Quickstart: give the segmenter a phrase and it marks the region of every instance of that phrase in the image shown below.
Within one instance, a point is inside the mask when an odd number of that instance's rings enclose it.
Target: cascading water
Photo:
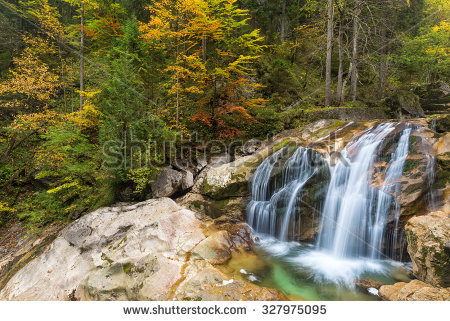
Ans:
[[[438,208],[436,191],[433,187],[436,177],[435,169],[436,165],[436,161],[435,156],[427,155],[426,154],[427,158],[426,175],[427,179],[427,183],[429,191],[427,197],[427,202],[429,210],[432,211],[436,210]]]
[[[266,159],[258,168],[255,173],[252,188],[252,199],[249,204],[247,213],[249,225],[253,227],[257,232],[263,233],[275,236],[284,241],[288,240],[288,236],[290,229],[293,234],[300,229],[300,219],[296,220],[294,216],[296,211],[300,196],[299,195],[306,183],[326,165],[318,154],[310,149],[299,147],[284,165],[278,175],[273,174],[279,169],[275,167],[278,163],[281,156],[287,152],[286,147]]]
[[[367,132],[354,142],[350,142],[341,154],[346,161],[339,161],[332,170],[332,177],[325,202],[322,222],[317,244],[321,248],[331,251],[334,257],[361,257],[380,258],[382,238],[393,198],[393,194],[398,194],[398,180],[402,173],[404,163],[408,154],[408,142],[411,129],[407,128],[403,132],[398,143],[398,147],[392,156],[383,184],[378,188],[370,187],[369,182],[369,174],[376,156],[376,150],[386,136],[395,128],[392,124],[388,123]],[[354,159],[350,159],[352,154],[355,154]]]
[[[394,123],[383,123],[368,129],[350,141],[340,154],[340,158],[336,164],[328,166],[323,160],[323,156],[307,148],[299,147],[283,166],[281,179],[271,183],[271,179],[284,151],[277,152],[263,162],[256,171],[252,185],[252,198],[248,207],[248,223],[258,232],[272,237],[268,243],[275,242],[273,238],[284,241],[301,228],[300,219],[295,215],[302,203],[303,190],[310,180],[317,175],[317,164],[327,168],[330,174],[329,181],[320,216],[320,226],[315,246],[306,250],[299,250],[297,254],[289,258],[290,262],[313,270],[313,278],[338,283],[353,284],[353,280],[363,273],[369,271],[383,272],[384,267],[379,264],[380,260],[394,255],[396,249],[401,248],[398,244],[401,238],[397,233],[399,221],[399,206],[396,200],[400,190],[400,180],[408,153],[409,139],[412,129],[410,125],[400,127]],[[387,161],[384,179],[375,184],[372,179],[374,164],[380,157],[377,153],[384,141],[388,137],[399,137],[397,141],[390,142],[395,148],[390,155],[380,155]],[[388,231],[386,227],[388,222],[394,226]],[[399,127],[401,132],[395,134]]]

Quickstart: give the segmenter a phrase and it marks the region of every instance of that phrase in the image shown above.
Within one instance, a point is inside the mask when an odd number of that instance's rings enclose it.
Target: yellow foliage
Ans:
[[[39,59],[33,51],[32,47],[26,47],[19,57],[13,57],[14,68],[10,70],[10,78],[0,84],[0,95],[11,94],[16,94],[23,95],[28,99],[38,100],[45,104],[47,100],[54,96],[59,85],[59,76],[53,73],[46,64]],[[35,42],[29,38],[25,38],[30,43]]]
[[[1,202],[0,203],[0,212],[13,212],[17,211],[13,208],[9,207],[7,203]]]

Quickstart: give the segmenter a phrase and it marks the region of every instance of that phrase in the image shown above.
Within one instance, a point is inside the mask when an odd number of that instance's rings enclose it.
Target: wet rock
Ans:
[[[403,286],[407,284],[406,282],[399,282],[392,285],[384,285],[379,288],[379,290],[378,294],[383,300],[390,301],[394,301],[398,299],[398,295],[403,287]]]
[[[249,252],[253,251],[253,244],[254,246],[253,238],[250,227],[246,223],[234,218],[222,217],[215,220],[214,223],[216,228],[222,230],[227,231],[231,242],[233,249],[239,249],[244,251]]]
[[[435,130],[439,133],[446,133],[450,127],[450,114],[448,114],[444,115],[434,116],[430,121],[430,127]]]
[[[379,289],[383,284],[380,282],[375,280],[369,279],[359,279],[355,280],[355,282],[356,287],[357,287],[364,290],[369,290],[367,289],[372,288]]]
[[[192,254],[200,256],[203,259],[212,264],[223,264],[231,258],[231,253],[232,243],[230,239],[229,235],[227,231],[220,231],[208,237],[202,241],[193,249]]]
[[[177,289],[172,299],[180,300],[199,301],[253,301],[264,301],[287,300],[287,298],[277,290],[260,287],[245,281],[233,279],[224,274],[224,273],[210,267],[199,265],[190,266],[186,271],[186,279]]]
[[[427,215],[415,217],[410,219],[405,227],[405,231],[406,239],[408,244],[407,249],[413,264],[413,273],[419,279],[432,285],[446,287],[450,286],[450,257],[448,252],[445,248],[445,244],[450,238],[450,220],[449,215],[441,211],[436,211]]]
[[[380,287],[379,292],[380,297],[384,300],[389,301],[450,301],[450,293],[447,289],[434,287],[421,281],[417,280],[414,280],[408,283],[402,282],[397,283],[393,285],[385,285]]]

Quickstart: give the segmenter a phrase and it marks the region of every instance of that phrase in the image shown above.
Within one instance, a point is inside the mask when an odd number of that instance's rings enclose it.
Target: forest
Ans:
[[[173,150],[160,148],[170,140],[175,148],[194,137],[202,141],[218,140],[228,142],[239,139],[264,138],[287,129],[300,129],[311,121],[310,113],[340,109],[381,110],[395,118],[400,105],[416,106],[419,101],[428,117],[446,110],[427,105],[435,88],[448,88],[450,73],[450,4],[447,0],[112,0],[0,0],[0,218],[0,225],[17,218],[30,229],[37,229],[55,221],[71,221],[92,210],[121,201],[138,201],[152,198],[150,184],[172,156]],[[125,160],[117,164],[107,155],[123,155]],[[147,150],[133,149],[133,141],[147,145]]]

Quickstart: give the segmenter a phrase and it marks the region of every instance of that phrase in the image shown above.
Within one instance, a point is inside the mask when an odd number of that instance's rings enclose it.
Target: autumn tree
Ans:
[[[222,0],[178,1],[163,0],[157,1],[148,8],[152,16],[149,23],[141,24],[142,37],[152,46],[163,45],[167,51],[172,53],[173,58],[165,70],[173,76],[168,87],[168,93],[171,98],[167,103],[167,107],[175,112],[169,114],[175,126],[181,128],[179,123],[181,114],[190,119],[208,126],[221,137],[232,137],[242,132],[238,127],[253,120],[248,111],[262,104],[263,100],[255,97],[255,90],[260,86],[252,80],[252,63],[262,51],[258,29],[247,32],[247,11],[237,8],[235,0]]]

